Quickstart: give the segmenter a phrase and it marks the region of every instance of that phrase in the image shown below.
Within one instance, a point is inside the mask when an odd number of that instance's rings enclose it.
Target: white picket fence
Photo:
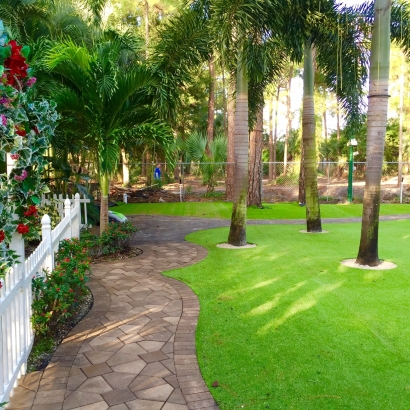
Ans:
[[[54,193],[52,197],[44,194],[42,196],[41,204],[51,205],[53,202],[56,204],[56,208],[61,218],[64,216],[64,203],[67,198],[73,203],[75,198],[74,194],[70,199],[67,195],[66,199],[62,194],[56,195]],[[83,206],[84,211],[83,212],[84,219],[82,222],[81,227],[88,227],[87,212],[87,203],[90,203],[90,199],[87,199],[84,195],[82,199],[80,195],[80,202]]]
[[[54,266],[54,255],[57,250],[61,240],[79,236],[81,224],[81,197],[77,193],[71,201],[68,197],[64,202],[64,216],[59,224],[52,231],[50,216],[44,215],[41,221],[42,225],[42,241],[28,259],[24,260],[24,240],[20,234],[15,233],[10,247],[17,253],[24,262],[16,265],[0,281],[2,286],[0,290],[0,403],[7,401],[20,376],[25,374],[27,360],[33,344],[34,336],[31,324],[32,279],[39,275],[44,275],[44,270],[52,270]]]

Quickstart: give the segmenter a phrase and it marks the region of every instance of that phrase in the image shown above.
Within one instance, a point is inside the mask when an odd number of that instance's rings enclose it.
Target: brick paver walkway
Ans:
[[[218,408],[202,378],[197,363],[195,345],[195,331],[199,310],[198,299],[189,287],[175,280],[161,276],[162,271],[191,264],[201,260],[206,256],[206,249],[195,245],[176,241],[163,243],[159,242],[140,246],[144,252],[140,257],[114,262],[94,265],[89,285],[94,296],[93,308],[83,321],[76,326],[55,352],[52,361],[44,372],[30,373],[22,379],[10,401],[8,409],[47,410],[177,410],[200,409],[214,410]]]

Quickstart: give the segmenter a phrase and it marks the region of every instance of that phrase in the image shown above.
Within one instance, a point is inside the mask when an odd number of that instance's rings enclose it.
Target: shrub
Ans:
[[[137,230],[129,221],[122,223],[110,223],[108,229],[100,236],[99,240],[101,248],[102,254],[105,255],[120,252],[130,247],[131,242]]]
[[[77,309],[83,298],[87,293],[87,289],[85,284],[88,280],[86,275],[90,268],[90,259],[87,249],[83,246],[78,238],[74,238],[69,240],[63,240],[55,257],[56,266],[52,272],[46,272],[44,277],[38,277],[33,279],[33,287],[32,320],[33,327],[36,334],[47,335],[51,328],[55,327],[58,323],[64,321],[68,318],[77,313]]]
[[[137,230],[129,221],[122,223],[110,223],[107,229],[100,237],[88,231],[81,231],[81,242],[83,246],[87,248],[91,257],[94,258],[99,256],[120,253],[129,248],[133,238]]]

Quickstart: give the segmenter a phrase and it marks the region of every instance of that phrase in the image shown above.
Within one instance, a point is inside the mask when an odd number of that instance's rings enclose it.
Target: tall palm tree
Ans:
[[[266,67],[270,57],[266,49],[267,44],[279,42],[274,31],[269,30],[269,23],[277,15],[276,11],[280,9],[277,1],[249,0],[213,0],[211,4],[212,15],[211,26],[214,33],[213,37],[217,43],[224,61],[232,63],[230,69],[233,78],[236,78],[236,103],[234,137],[234,160],[235,164],[234,179],[233,206],[228,243],[235,246],[246,246],[246,215],[248,184],[249,119],[250,108],[253,108],[253,118],[256,114],[258,103],[249,106],[250,92],[255,90],[250,84],[263,84],[263,79],[267,76]],[[263,87],[257,88],[254,101],[260,102],[263,97]]]
[[[53,74],[62,79],[63,86],[57,91],[54,97],[58,105],[60,113],[71,118],[71,126],[78,129],[94,149],[98,170],[101,193],[101,207],[100,228],[102,233],[107,227],[108,223],[108,199],[110,179],[112,175],[116,170],[119,157],[120,140],[125,130],[152,118],[153,114],[151,109],[152,97],[147,91],[148,87],[154,87],[158,82],[149,68],[141,64],[127,66],[121,65],[121,55],[124,50],[124,44],[120,38],[104,41],[89,50],[68,40],[57,44],[49,50],[46,56],[46,64]]]
[[[352,123],[357,122],[361,109],[361,99],[362,91],[367,75],[365,56],[365,48],[358,40],[359,35],[357,28],[352,22],[353,18],[348,12],[340,13],[335,0],[318,0],[310,2],[292,2],[283,12],[285,21],[289,23],[283,27],[283,38],[291,54],[291,61],[299,63],[304,55],[304,92],[302,122],[303,128],[303,175],[305,185],[306,219],[308,232],[321,232],[321,222],[316,167],[315,118],[315,111],[313,98],[314,84],[314,63],[313,54],[315,55],[316,65],[322,73],[326,86],[335,93],[346,109],[348,121]],[[343,81],[340,80],[343,75]]]
[[[380,197],[380,192],[385,138],[387,122],[389,87],[390,47],[391,0],[376,0],[374,8],[375,17],[372,36],[371,59],[370,79],[367,130],[366,163],[366,179],[363,208],[361,238],[356,262],[362,265],[376,266],[380,264],[378,253],[378,240]]]

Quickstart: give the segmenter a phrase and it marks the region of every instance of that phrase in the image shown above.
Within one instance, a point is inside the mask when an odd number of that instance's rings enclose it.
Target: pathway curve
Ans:
[[[136,258],[93,265],[89,285],[94,296],[94,305],[86,318],[77,325],[58,348],[45,371],[30,373],[21,379],[7,408],[13,410],[213,410],[219,409],[203,380],[197,362],[195,344],[195,332],[199,311],[199,302],[192,290],[184,284],[160,274],[165,270],[187,266],[203,259],[207,253],[206,249],[184,241],[184,237],[192,231],[230,225],[228,220],[137,215],[130,219],[139,228],[134,243],[143,250],[143,254]],[[262,224],[305,223],[298,220],[264,221],[248,221],[249,224]],[[323,222],[352,222],[358,219],[323,220]],[[409,219],[410,214],[397,217],[389,217],[380,219]]]

